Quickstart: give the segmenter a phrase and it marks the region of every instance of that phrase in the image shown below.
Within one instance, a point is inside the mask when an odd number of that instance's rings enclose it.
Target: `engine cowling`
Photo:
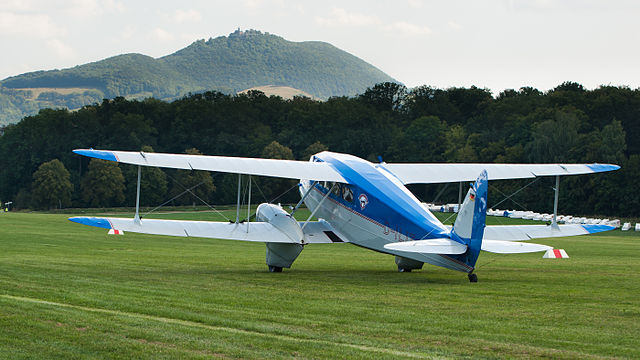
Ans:
[[[257,221],[268,222],[280,231],[286,236],[294,242],[299,244],[303,244],[304,235],[302,229],[297,221],[279,205],[266,203],[261,203],[256,210],[256,217]]]

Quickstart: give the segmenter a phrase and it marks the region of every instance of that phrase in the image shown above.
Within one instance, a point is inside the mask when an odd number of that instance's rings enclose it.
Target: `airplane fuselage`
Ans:
[[[316,213],[316,217],[321,218],[328,222],[343,236],[355,245],[381,252],[464,272],[469,272],[474,269],[452,256],[437,254],[419,254],[385,249],[384,245],[395,242],[443,238],[450,238],[450,232],[393,174],[384,168],[384,164],[375,164],[351,155],[323,152],[313,156],[311,161],[320,161],[330,163],[350,184],[344,184],[325,182],[317,182],[305,200],[306,206]],[[304,194],[314,183],[308,180],[301,180],[300,193]]]

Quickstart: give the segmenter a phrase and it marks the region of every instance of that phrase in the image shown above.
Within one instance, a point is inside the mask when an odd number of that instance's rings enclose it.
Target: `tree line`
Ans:
[[[546,93],[530,87],[504,91],[494,97],[489,90],[475,87],[441,89],[425,86],[409,89],[395,83],[381,83],[354,97],[334,97],[322,102],[300,97],[288,100],[255,91],[240,95],[228,95],[218,92],[191,94],[172,102],[149,99],[138,101],[119,97],[73,111],[47,109],[0,130],[0,200],[13,202],[17,208],[30,208],[133,206],[135,202],[137,167],[95,160],[72,154],[71,149],[86,148],[309,160],[311,154],[324,150],[348,153],[373,161],[380,156],[387,162],[616,163],[623,168],[613,173],[561,178],[560,212],[579,215],[636,216],[640,200],[632,195],[640,172],[640,90],[606,85],[590,91],[576,83],[566,82]],[[198,203],[229,204],[236,201],[237,175],[177,170],[142,168],[142,204],[148,206],[164,203],[179,205]],[[547,212],[552,210],[554,178],[491,182],[488,206],[499,204],[499,208],[526,209]],[[295,181],[254,177],[254,201],[293,202],[297,200]],[[423,201],[457,202],[458,184],[444,185],[414,185],[409,188]]]

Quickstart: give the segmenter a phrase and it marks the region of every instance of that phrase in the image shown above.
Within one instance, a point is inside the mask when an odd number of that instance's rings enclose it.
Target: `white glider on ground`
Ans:
[[[217,222],[140,219],[137,205],[134,219],[116,218],[74,217],[70,221],[97,227],[149,234],[266,242],[266,262],[271,272],[279,272],[291,266],[306,244],[348,242],[364,248],[395,255],[399,272],[422,268],[424,262],[467,273],[470,281],[476,282],[475,266],[480,250],[504,254],[546,251],[553,247],[520,241],[541,238],[581,235],[611,230],[615,227],[604,225],[558,225],[555,221],[550,225],[485,226],[488,180],[532,178],[542,176],[556,176],[556,214],[558,176],[596,173],[617,170],[620,166],[607,164],[469,164],[439,163],[435,164],[373,163],[351,155],[324,151],[312,156],[310,162],[251,158],[78,149],[73,152],[84,156],[142,166],[235,173],[241,175],[252,175],[299,179],[300,201],[293,211],[304,203],[319,220],[299,222],[279,205],[265,203],[258,205],[255,222]],[[472,181],[453,227],[445,226],[406,188],[406,184]]]

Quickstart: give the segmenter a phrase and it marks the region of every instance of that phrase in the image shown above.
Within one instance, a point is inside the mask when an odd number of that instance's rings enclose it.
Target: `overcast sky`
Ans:
[[[199,1],[49,0],[0,0],[0,79],[30,71],[70,67],[123,53],[135,52],[157,57],[172,53],[199,39],[228,35],[236,29],[255,29],[281,36],[290,41],[320,40],[330,43],[365,60],[408,86],[429,85],[442,88],[473,85],[491,89],[494,95],[505,89],[532,86],[542,90],[548,90],[567,80],[578,82],[589,88],[605,85],[624,85],[634,88],[640,87],[640,1],[556,0],[429,1],[425,0],[368,1],[208,0]]]

